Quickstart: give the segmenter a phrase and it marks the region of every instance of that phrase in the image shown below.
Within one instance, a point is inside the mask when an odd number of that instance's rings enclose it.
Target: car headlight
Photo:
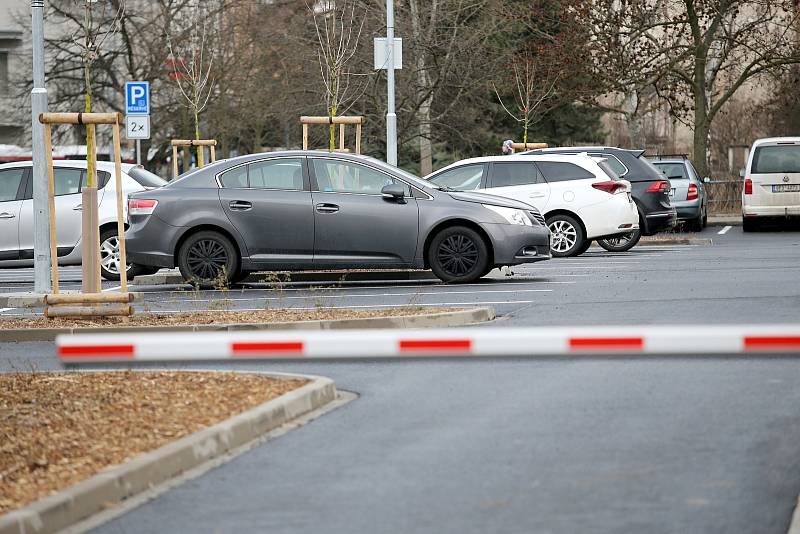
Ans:
[[[525,212],[524,210],[499,206],[483,204],[484,207],[494,212],[502,217],[510,224],[528,226],[533,226],[532,222]]]

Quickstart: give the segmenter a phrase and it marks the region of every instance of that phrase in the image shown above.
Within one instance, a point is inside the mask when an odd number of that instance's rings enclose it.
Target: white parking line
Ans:
[[[732,226],[725,226],[723,229],[718,232],[719,235],[723,235],[727,233],[730,229],[731,231]]]
[[[102,292],[110,292],[115,291],[121,289],[121,286],[115,286],[117,287],[107,288],[102,290]]]
[[[0,313],[6,312],[7,311],[13,310],[16,308],[0,308]]]

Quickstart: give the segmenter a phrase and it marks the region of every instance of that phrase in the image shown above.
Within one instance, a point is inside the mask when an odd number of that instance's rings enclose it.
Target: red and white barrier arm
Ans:
[[[60,335],[56,340],[58,356],[64,363],[134,361],[188,361],[287,358],[359,358],[473,356],[479,357],[510,356],[522,357],[599,354],[612,355],[656,354],[687,355],[761,353],[800,354],[800,325],[756,326],[676,326],[604,327],[469,328],[409,330],[269,331],[90,334]]]

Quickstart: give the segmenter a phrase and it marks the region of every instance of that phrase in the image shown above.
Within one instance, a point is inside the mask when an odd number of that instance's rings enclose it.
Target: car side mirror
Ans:
[[[740,169],[739,174],[740,178],[744,178],[745,174],[745,169]]]
[[[382,197],[387,200],[392,200],[400,202],[404,202],[405,192],[406,191],[404,186],[400,184],[390,184],[383,187],[381,191]]]
[[[711,178],[709,177],[704,177],[703,179],[703,183],[707,183],[705,184],[711,183]]]

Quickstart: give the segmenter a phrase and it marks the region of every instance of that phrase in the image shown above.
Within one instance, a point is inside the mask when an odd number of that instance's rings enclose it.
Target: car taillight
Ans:
[[[662,193],[667,192],[671,189],[670,182],[663,180],[658,180],[652,184],[645,192],[652,193]]]
[[[606,192],[610,194],[614,194],[620,192],[624,192],[626,188],[625,184],[615,181],[611,180],[609,181],[597,182],[592,184],[593,188]]]
[[[153,213],[158,203],[158,200],[144,199],[129,199],[128,204],[128,211],[129,215],[149,215]]]
[[[750,178],[746,178],[744,182],[744,194],[748,195],[752,195],[753,193],[753,183],[751,179]]]
[[[696,184],[690,183],[688,189],[687,196],[687,200],[694,200],[698,198],[698,188]]]

